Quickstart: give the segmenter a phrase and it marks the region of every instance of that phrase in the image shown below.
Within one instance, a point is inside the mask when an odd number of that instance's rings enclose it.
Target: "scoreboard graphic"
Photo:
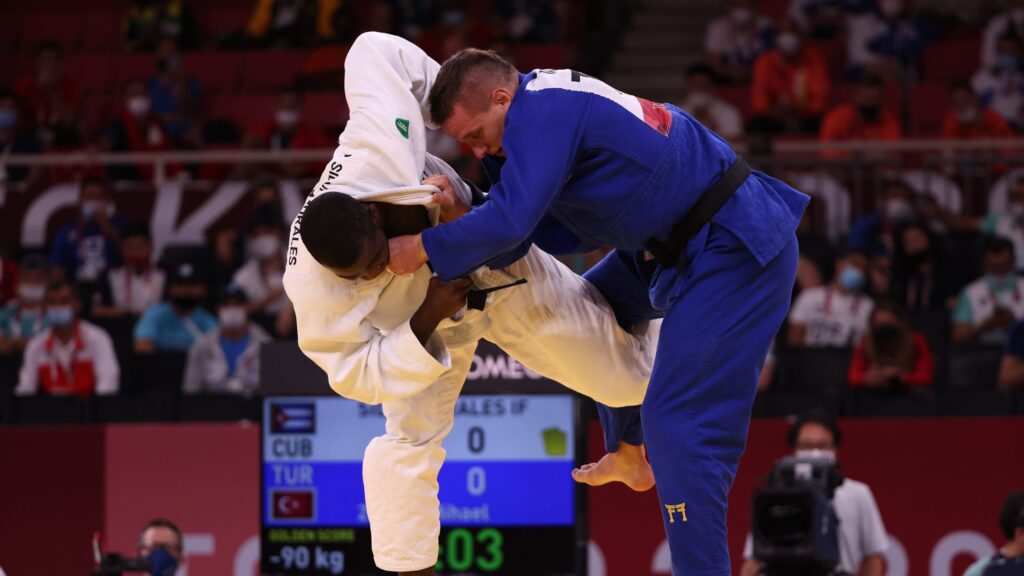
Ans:
[[[579,500],[583,493],[570,477],[577,460],[576,400],[570,395],[463,395],[457,402],[454,428],[443,444],[448,454],[439,476],[442,527],[437,572],[443,574],[559,576],[584,573],[586,538]],[[362,453],[371,439],[384,433],[384,417],[379,406],[368,406],[339,397],[273,397],[265,399],[262,440],[261,570],[264,575],[384,575],[373,565],[362,477]]]

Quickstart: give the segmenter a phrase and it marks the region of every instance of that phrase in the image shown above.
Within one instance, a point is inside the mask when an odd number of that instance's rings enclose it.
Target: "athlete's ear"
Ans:
[[[491,101],[493,105],[506,106],[512,101],[512,94],[507,89],[499,87],[494,90],[491,94]]]
[[[366,206],[367,211],[372,221],[379,227],[381,224],[382,215],[380,210],[378,206],[374,203],[367,203]]]

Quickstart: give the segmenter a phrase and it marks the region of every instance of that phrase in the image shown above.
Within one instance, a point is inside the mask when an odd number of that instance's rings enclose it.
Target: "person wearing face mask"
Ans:
[[[80,190],[79,218],[58,231],[52,243],[50,263],[58,272],[82,285],[92,286],[100,280],[110,266],[119,264],[121,259],[120,246],[121,232],[127,224],[126,220],[116,213],[107,185],[103,180],[91,178],[82,181]]]
[[[760,55],[755,63],[751,91],[751,112],[756,116],[768,119],[781,132],[818,132],[821,116],[825,110],[830,89],[830,84],[827,67],[824,58],[818,50],[806,44],[795,21],[787,19],[780,24],[775,40],[776,48]]]
[[[900,122],[895,113],[884,105],[885,91],[884,82],[878,76],[866,74],[861,79],[857,87],[852,101],[837,106],[828,111],[822,122],[819,139],[823,142],[865,140],[878,141],[894,141],[902,139],[902,130]],[[842,151],[827,150],[821,153],[824,158],[840,159],[852,157],[853,153]],[[858,151],[863,154],[870,151]]]
[[[897,81],[911,71],[921,55],[925,43],[938,38],[936,32],[922,20],[914,18],[908,12],[905,0],[879,0],[876,9],[859,14],[852,14],[847,17],[847,54],[848,60],[847,77],[854,78],[869,70]]]
[[[807,289],[800,293],[793,305],[789,317],[788,344],[794,347],[852,347],[866,329],[874,303],[872,299],[864,294],[868,261],[865,253],[849,252],[837,261],[835,278],[831,284]]]
[[[693,116],[704,125],[732,143],[742,140],[743,136],[743,118],[738,109],[715,95],[714,71],[705,64],[699,63],[690,66],[686,72],[686,97],[678,106]]]
[[[201,306],[207,295],[207,287],[192,264],[186,262],[173,266],[168,274],[165,293],[166,301],[150,306],[143,314],[135,326],[133,347],[135,352],[143,354],[159,351],[186,352],[196,340],[216,327],[216,319]]]
[[[963,345],[973,343],[996,346],[1005,345],[1010,326],[1015,322],[1024,319],[1024,279],[1014,274],[1014,248],[1012,242],[1002,237],[986,237],[983,260],[985,273],[982,277],[967,285],[960,294],[952,316],[953,326],[952,339],[955,344]]]
[[[950,300],[954,295],[951,282],[937,242],[926,226],[915,223],[904,226],[896,236],[893,264],[892,294],[895,300],[908,310],[915,311],[948,311]]]
[[[36,53],[35,71],[19,80],[15,85],[15,89],[26,109],[26,119],[36,130],[39,139],[45,149],[66,149],[78,146],[81,141],[80,124],[82,105],[82,91],[78,84],[66,78],[63,72],[63,57],[61,47],[55,43],[47,41],[38,46]]]
[[[974,76],[971,82],[982,103],[999,114],[1016,130],[1024,129],[1024,119],[1021,112],[1024,105],[1024,72],[1022,72],[1022,51],[1024,51],[1024,40],[1016,34],[1007,34],[998,39],[996,46],[997,53],[993,63],[984,65]]]
[[[844,481],[836,488],[832,502],[839,524],[838,536],[839,546],[839,563],[837,567],[838,574],[865,576],[882,576],[886,569],[884,555],[888,548],[888,535],[872,492],[868,485],[850,478],[844,469]],[[788,430],[786,439],[795,456],[818,456],[835,460],[837,451],[842,441],[842,433],[836,422],[822,411],[815,410],[797,419]],[[753,537],[748,534],[743,555],[745,559],[740,576],[754,576],[761,573],[762,566],[753,555]]]
[[[990,19],[984,29],[981,51],[981,63],[983,67],[990,68],[996,66],[1001,52],[999,46],[1001,39],[1007,36],[1014,36],[1018,38],[1024,38],[1024,0],[1010,0],[1004,4],[1006,9]]]
[[[144,82],[134,79],[125,85],[122,103],[118,113],[107,126],[101,136],[100,145],[101,149],[113,152],[141,152],[165,150],[169,149],[169,141],[164,132],[160,119],[152,110],[151,101]],[[138,165],[111,165],[107,167],[108,177],[113,180],[151,180],[153,176],[152,166],[145,164]],[[168,167],[169,174],[173,175],[181,168],[174,165]]]
[[[256,221],[250,232],[248,244],[249,259],[234,275],[232,283],[238,285],[246,292],[249,301],[248,308],[249,312],[264,317],[271,324],[275,326],[275,332],[282,336],[290,332],[293,322],[292,306],[284,292],[283,284],[284,264],[284,248],[283,239],[284,233],[279,220],[272,220],[265,217]]]
[[[22,129],[21,115],[16,94],[7,88],[0,87],[0,185],[23,182],[31,189],[41,181],[43,176],[43,171],[41,167],[13,166],[7,164],[7,159],[12,156],[41,153],[42,149],[35,135],[29,130]]]
[[[963,81],[957,81],[950,86],[950,94],[952,107],[943,120],[942,137],[946,139],[956,140],[1012,138],[1015,134],[1004,118],[998,113],[983,105],[969,82]]]
[[[7,303],[0,311],[0,353],[20,352],[31,338],[48,327],[44,306],[44,301],[48,272],[48,263],[46,258],[40,254],[28,254],[21,260],[15,299]]]
[[[102,329],[79,318],[80,298],[74,286],[67,281],[61,280],[47,286],[45,299],[46,313],[49,327],[32,338],[27,344],[17,386],[14,391],[15,395],[22,396],[34,395],[41,391],[48,396],[73,395],[84,396],[117,394],[119,387],[120,370],[110,336]]]
[[[864,252],[872,256],[891,254],[895,243],[895,234],[900,227],[919,219],[919,215],[915,207],[913,191],[901,180],[891,180],[884,183],[877,203],[878,209],[855,220],[848,235],[846,244],[849,249]]]
[[[869,320],[869,329],[855,348],[848,370],[848,382],[851,387],[896,391],[911,387],[924,388],[933,386],[933,358],[925,337],[911,328],[906,312],[895,304],[883,302],[876,305]]]
[[[106,273],[99,291],[101,301],[93,307],[93,316],[105,316],[140,315],[148,308],[160,301],[164,288],[165,272],[152,264],[152,242],[147,226],[136,224],[128,224],[122,235],[123,266],[111,269]]]
[[[176,524],[166,519],[154,519],[147,523],[139,535],[137,550],[138,557],[146,558],[150,563],[149,576],[174,576],[177,572],[179,566],[185,563],[184,544],[181,530]],[[187,570],[187,566],[183,567]]]
[[[218,307],[218,328],[200,337],[189,349],[182,390],[189,395],[202,392],[252,395],[257,391],[259,384],[259,351],[262,344],[270,340],[270,336],[259,326],[248,321],[248,298],[245,291],[240,285],[230,284],[221,291]]]
[[[771,21],[766,17],[758,13],[756,0],[732,0],[728,3],[729,9],[727,13],[709,25],[705,38],[705,58],[714,71],[719,81],[734,83],[743,83],[749,80],[752,66],[757,56],[769,48],[772,31]]]
[[[277,150],[312,149],[327,147],[330,143],[324,134],[303,122],[302,113],[302,100],[298,92],[291,88],[285,88],[276,95],[274,117],[268,122],[255,125],[249,129],[245,139],[247,147]],[[272,171],[283,170],[285,174],[292,177],[309,176],[319,171],[321,166],[299,163],[295,164],[266,166],[266,169]]]

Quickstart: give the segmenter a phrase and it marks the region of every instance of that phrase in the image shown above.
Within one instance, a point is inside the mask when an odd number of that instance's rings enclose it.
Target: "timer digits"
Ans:
[[[440,572],[449,569],[455,571],[466,571],[474,568],[486,572],[494,572],[503,568],[505,559],[503,546],[504,538],[501,532],[494,528],[486,528],[475,532],[467,528],[456,528],[449,530],[439,549],[439,559],[434,569]]]

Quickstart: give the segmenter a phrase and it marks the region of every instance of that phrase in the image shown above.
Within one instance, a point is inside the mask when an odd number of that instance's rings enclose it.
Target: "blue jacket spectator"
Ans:
[[[137,353],[150,353],[158,351],[170,351],[187,352],[194,342],[203,335],[216,328],[218,322],[211,314],[199,305],[206,299],[206,284],[199,278],[192,264],[183,263],[172,269],[167,280],[166,301],[153,305],[144,312],[137,323],[134,332],[134,348]]]
[[[161,42],[157,55],[157,73],[148,79],[147,86],[149,93],[151,111],[161,119],[164,132],[173,145],[180,148],[193,146],[198,143],[199,133],[199,115],[202,96],[202,87],[195,78],[186,74],[181,65],[180,57],[172,41],[166,40]]]
[[[81,185],[79,218],[58,231],[53,241],[50,257],[50,264],[70,280],[82,284],[95,283],[112,266],[119,265],[121,261],[120,246],[120,234],[127,222],[124,218],[117,215],[108,190],[104,182],[96,179],[86,179]]]

